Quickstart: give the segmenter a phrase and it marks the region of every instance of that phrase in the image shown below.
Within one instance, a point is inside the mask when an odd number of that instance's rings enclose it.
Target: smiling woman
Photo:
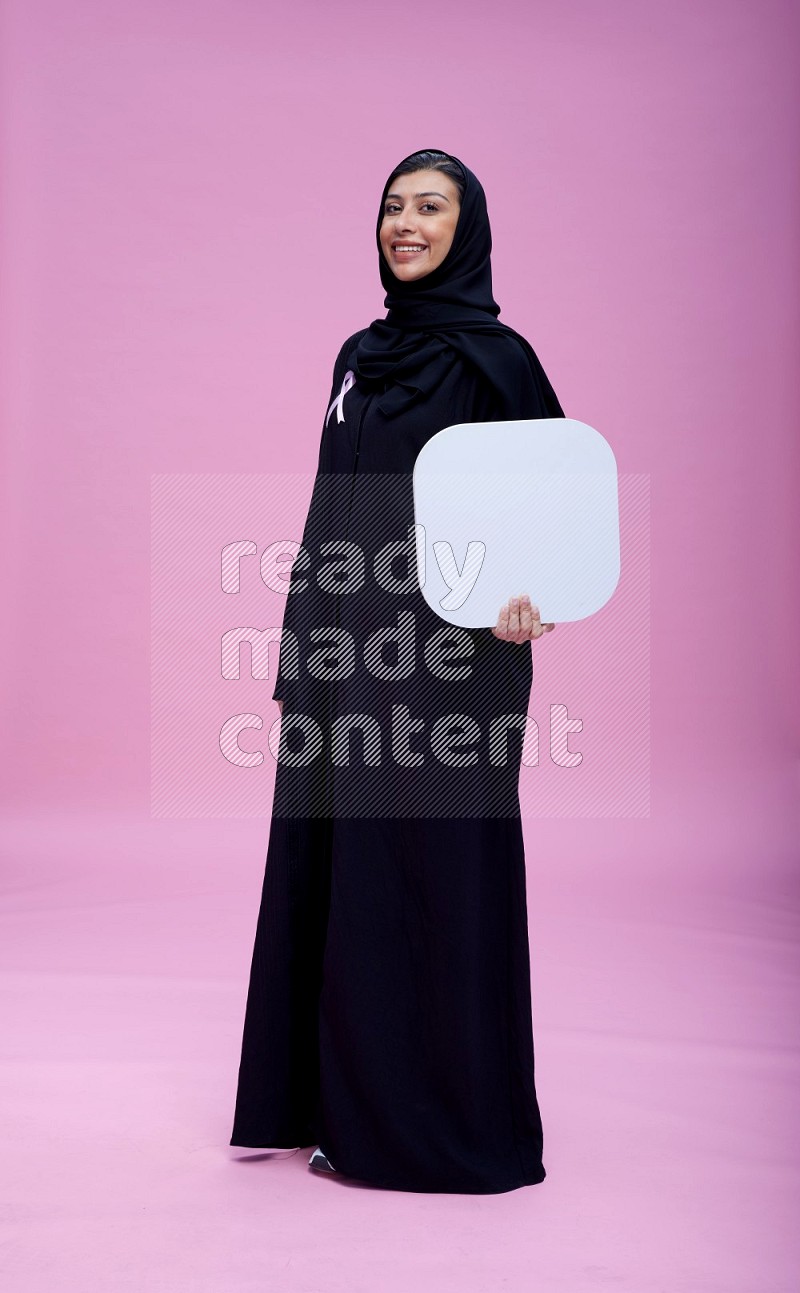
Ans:
[[[361,595],[348,597],[310,567],[355,544],[367,563],[405,543],[414,524],[413,469],[419,451],[440,429],[461,423],[564,416],[535,352],[523,336],[500,322],[492,290],[490,229],[484,191],[475,174],[451,155],[424,149],[394,167],[377,204],[376,247],[388,314],[347,339],[337,355],[323,426],[318,469],[302,542],[304,556],[292,573],[274,697],[284,703],[280,743],[288,754],[304,715],[327,744],[318,758],[297,767],[279,755],[266,867],[248,992],[232,1144],[273,1148],[320,1146],[310,1163],[370,1183],[407,1191],[492,1193],[543,1181],[542,1128],[535,1086],[524,850],[517,786],[532,679],[531,640],[542,628],[520,633],[520,617],[501,614],[498,630],[463,628],[445,669],[428,645],[452,630],[426,604],[414,562],[400,606],[392,579],[378,579]],[[293,659],[312,659],[332,626],[337,643],[375,644],[343,670],[294,670]],[[386,760],[356,757],[383,733],[392,736]],[[396,656],[382,657],[382,631],[397,623]],[[424,757],[435,729],[446,758]],[[402,615],[415,630],[403,652]],[[351,726],[362,745],[346,756]]]
[[[396,276],[402,281],[411,281],[429,272],[441,264],[450,249],[458,222],[464,182],[451,177],[442,170],[415,170],[407,173],[399,172],[392,181],[392,190],[385,198],[379,235],[382,251]]]

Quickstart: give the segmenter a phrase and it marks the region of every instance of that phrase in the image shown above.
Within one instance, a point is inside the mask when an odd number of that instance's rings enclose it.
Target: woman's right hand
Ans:
[[[500,609],[497,624],[491,630],[496,637],[520,644],[530,639],[537,639],[545,633],[554,630],[555,623],[541,623],[539,608],[532,605],[528,594],[523,594],[519,597],[512,597]]]

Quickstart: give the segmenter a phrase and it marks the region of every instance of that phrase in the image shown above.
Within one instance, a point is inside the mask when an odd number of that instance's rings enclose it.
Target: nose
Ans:
[[[395,227],[398,235],[412,231],[415,227],[411,215],[405,212],[397,213],[395,221]]]

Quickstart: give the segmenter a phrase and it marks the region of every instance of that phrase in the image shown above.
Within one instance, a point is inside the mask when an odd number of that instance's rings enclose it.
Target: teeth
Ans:
[[[399,245],[395,247],[395,251],[421,251],[425,249],[423,245]]]

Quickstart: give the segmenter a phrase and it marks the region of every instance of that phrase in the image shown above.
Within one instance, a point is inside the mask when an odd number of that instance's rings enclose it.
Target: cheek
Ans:
[[[446,255],[452,245],[454,235],[448,231],[446,234],[443,234],[440,242],[440,248],[442,256]]]

